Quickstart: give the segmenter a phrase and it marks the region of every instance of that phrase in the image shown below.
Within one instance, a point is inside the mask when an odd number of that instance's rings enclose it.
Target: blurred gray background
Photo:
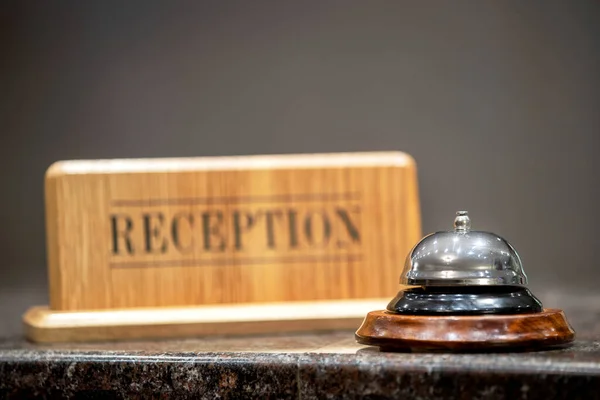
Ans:
[[[382,150],[403,150],[414,156],[418,163],[424,233],[449,227],[456,209],[469,209],[476,227],[504,235],[520,252],[533,289],[543,301],[554,303],[558,293],[599,294],[600,265],[598,261],[600,114],[600,1],[223,1],[144,1],[2,1],[0,7],[0,67],[1,197],[0,335],[20,334],[20,315],[28,306],[47,303],[43,189],[43,172],[56,159],[228,155]]]

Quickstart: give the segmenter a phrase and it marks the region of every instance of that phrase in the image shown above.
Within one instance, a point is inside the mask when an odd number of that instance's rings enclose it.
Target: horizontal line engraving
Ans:
[[[110,267],[114,269],[144,268],[181,267],[217,266],[250,265],[289,264],[300,263],[333,262],[358,262],[362,260],[362,256],[358,254],[352,254],[348,255],[326,255],[278,257],[257,257],[203,260],[169,260],[147,261],[121,262],[111,262]]]
[[[324,202],[347,201],[355,201],[360,199],[359,193],[353,192],[328,194],[326,193],[306,194],[287,194],[275,195],[253,196],[237,196],[215,197],[174,198],[142,199],[143,200],[129,199],[111,200],[110,205],[114,207],[167,206],[170,205],[206,205],[229,204],[275,203],[296,202]]]

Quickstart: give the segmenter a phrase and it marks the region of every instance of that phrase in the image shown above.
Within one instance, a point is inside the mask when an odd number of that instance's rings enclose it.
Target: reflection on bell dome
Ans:
[[[452,286],[479,285],[483,286],[500,285],[521,286],[527,284],[527,278],[523,270],[521,261],[517,252],[506,240],[492,233],[479,231],[470,231],[471,223],[466,211],[459,211],[455,220],[455,231],[437,232],[429,235],[422,239],[408,254],[400,280],[400,284],[426,286]]]

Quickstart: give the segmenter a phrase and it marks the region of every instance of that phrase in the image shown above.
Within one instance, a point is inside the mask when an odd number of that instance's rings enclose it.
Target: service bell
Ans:
[[[438,350],[477,350],[499,348],[528,348],[566,345],[574,339],[574,333],[561,310],[544,309],[542,304],[526,286],[528,282],[520,257],[514,247],[506,239],[490,232],[471,230],[471,221],[466,211],[456,212],[453,230],[436,232],[426,236],[413,247],[406,258],[399,282],[409,287],[401,289],[385,310],[370,312],[356,333],[356,338],[359,343],[378,346],[383,349]]]
[[[400,280],[401,284],[420,287],[400,291],[397,296],[388,306],[388,310],[399,313],[428,314],[450,313],[455,314],[484,314],[540,312],[543,304],[525,287],[527,280],[518,253],[510,243],[503,238],[493,233],[471,230],[471,222],[467,211],[458,211],[454,223],[454,230],[429,234],[413,247],[407,256]]]
[[[518,286],[527,284],[527,278],[523,270],[522,263],[516,250],[504,238],[489,232],[471,230],[471,222],[467,211],[459,211],[454,221],[454,230],[434,233],[427,236],[414,246],[407,257],[401,277],[401,283],[406,285],[435,286]]]

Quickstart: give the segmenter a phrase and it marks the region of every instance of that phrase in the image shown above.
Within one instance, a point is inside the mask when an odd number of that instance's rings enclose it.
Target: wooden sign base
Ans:
[[[574,337],[574,333],[561,310],[553,309],[546,309],[539,313],[511,315],[444,316],[401,315],[383,311],[373,311],[368,313],[363,323],[356,333],[356,339],[360,344],[379,346],[382,351],[478,351],[512,349],[529,350],[564,345],[570,343]]]
[[[355,329],[363,320],[365,313],[386,303],[388,299],[359,299],[357,300],[297,302],[276,303],[219,305],[188,307],[170,307],[135,309],[125,309],[90,311],[54,311],[44,307],[32,307],[23,317],[26,335],[32,341],[42,343],[108,341],[114,340],[176,338],[203,336],[226,336],[282,332],[298,332],[346,329]]]

